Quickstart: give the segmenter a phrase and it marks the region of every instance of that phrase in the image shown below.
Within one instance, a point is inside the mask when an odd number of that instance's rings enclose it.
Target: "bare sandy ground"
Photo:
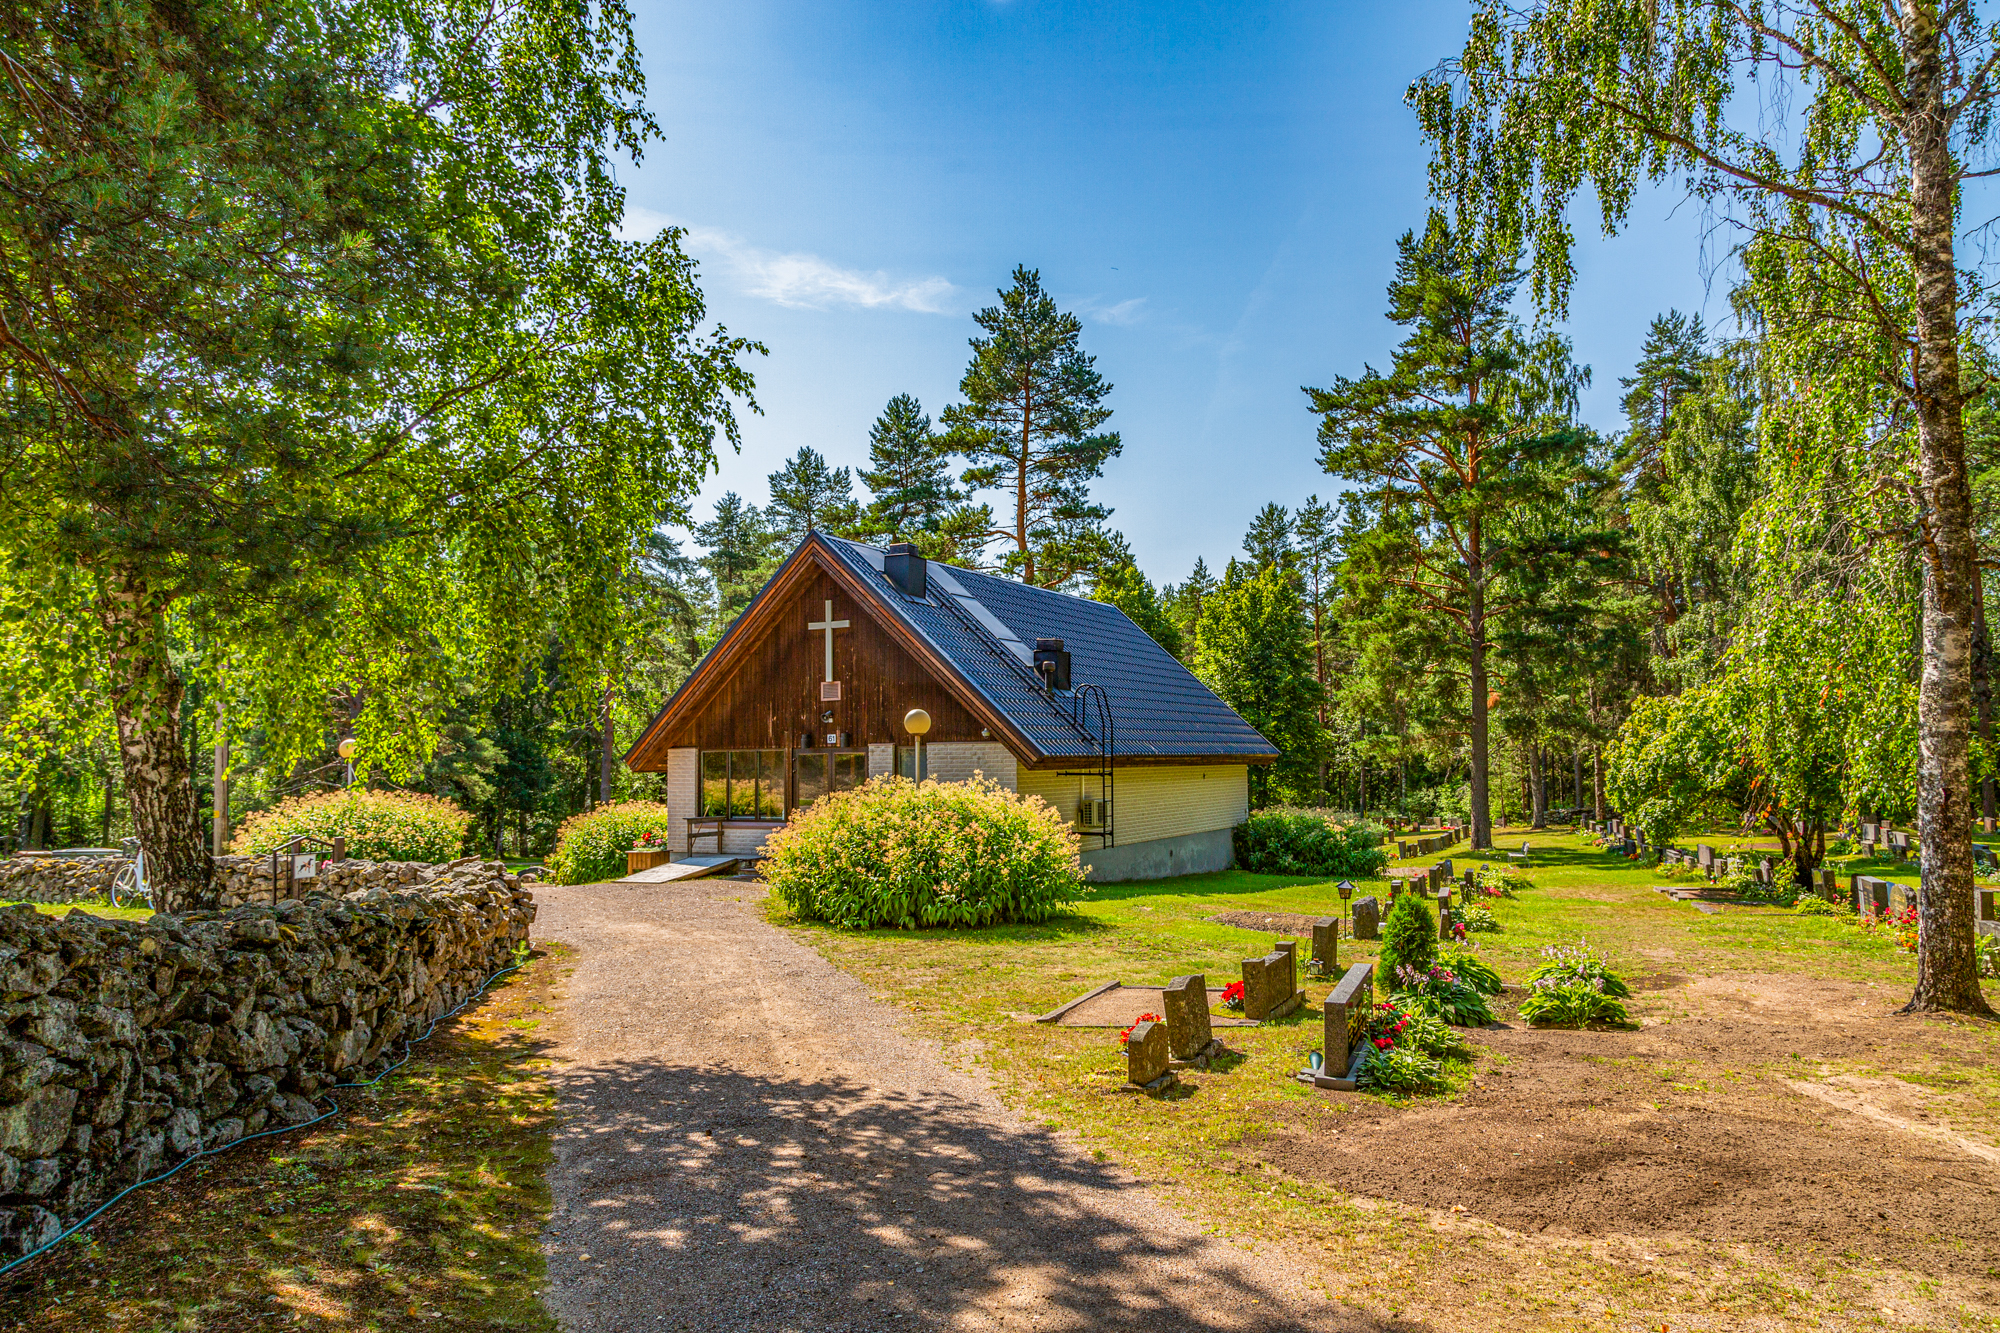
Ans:
[[[906,1036],[897,1012],[755,914],[762,887],[732,880],[661,885],[537,886],[537,934],[576,950],[555,1042],[562,1113],[552,1177],[556,1212],[545,1240],[550,1267],[545,1299],[569,1331],[945,1329],[1354,1330],[1386,1327],[1303,1286],[1303,1271],[1203,1234],[1128,1175],[1006,1111],[981,1077],[954,1067],[936,1044]]]

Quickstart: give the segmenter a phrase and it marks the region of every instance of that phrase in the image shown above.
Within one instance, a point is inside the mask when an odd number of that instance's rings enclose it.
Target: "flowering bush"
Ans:
[[[640,840],[649,833],[659,834],[663,842],[671,824],[668,807],[657,802],[634,801],[604,805],[571,817],[559,827],[555,851],[547,863],[551,881],[560,884],[595,883],[618,879],[626,874],[626,851],[641,845]]]
[[[1629,988],[1585,942],[1572,946],[1548,946],[1541,951],[1546,961],[1529,976],[1529,993],[1519,1009],[1523,1018],[1533,1025],[1582,1026],[1592,1023],[1627,1025],[1631,1022],[1621,999],[1629,998]]]
[[[1441,965],[1451,971],[1457,979],[1469,985],[1484,996],[1497,996],[1503,991],[1503,983],[1498,973],[1469,952],[1474,946],[1468,944],[1442,953],[1439,960]]]
[[[1435,1017],[1405,1012],[1392,1002],[1381,1002],[1367,1024],[1365,1039],[1368,1044],[1356,1081],[1359,1087],[1406,1093],[1423,1093],[1447,1089],[1451,1083],[1438,1056],[1462,1049],[1460,1039]]]
[[[1164,1021],[1161,1015],[1148,1012],[1141,1015],[1130,1025],[1121,1031],[1118,1038],[1119,1049],[1124,1052],[1129,1046],[1132,1032],[1141,1024],[1148,1022],[1157,1022]]]
[[[1474,883],[1484,896],[1514,898],[1519,890],[1531,888],[1532,884],[1520,871],[1508,866],[1498,867],[1483,863],[1474,874]]]
[[[1464,1027],[1483,1026],[1494,1021],[1494,1017],[1484,997],[1478,989],[1446,967],[1436,966],[1422,972],[1406,966],[1399,969],[1393,980],[1393,998],[1398,1005],[1411,1012],[1434,1015],[1447,1024]]]
[[[1224,1007],[1236,1010],[1242,1010],[1244,1002],[1244,984],[1239,981],[1228,984],[1222,992],[1221,1001]]]
[[[778,898],[797,916],[849,929],[971,927],[1046,920],[1086,893],[1077,836],[1060,814],[1038,797],[1016,795],[990,780],[918,783],[890,775],[820,799],[767,840],[760,872]]]
[[[1457,938],[1462,939],[1469,933],[1495,933],[1502,929],[1499,922],[1490,909],[1475,903],[1447,909],[1445,920]]]
[[[1915,906],[1911,905],[1879,915],[1871,910],[1857,918],[1857,923],[1865,929],[1885,931],[1895,946],[1905,951],[1915,952],[1918,939],[1918,915]]]
[[[350,788],[288,798],[269,810],[253,814],[240,825],[229,849],[235,854],[268,855],[295,836],[310,836],[329,841],[336,835],[345,836],[347,855],[354,859],[444,862],[462,855],[473,816],[450,801],[421,793]]]

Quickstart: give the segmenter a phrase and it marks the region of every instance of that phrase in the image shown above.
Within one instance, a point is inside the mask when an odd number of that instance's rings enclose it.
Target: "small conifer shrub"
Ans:
[[[1427,973],[1436,962],[1438,947],[1438,928],[1436,919],[1419,894],[1412,892],[1399,895],[1382,927],[1382,939],[1376,966],[1377,986],[1390,987],[1403,967],[1420,974]]]

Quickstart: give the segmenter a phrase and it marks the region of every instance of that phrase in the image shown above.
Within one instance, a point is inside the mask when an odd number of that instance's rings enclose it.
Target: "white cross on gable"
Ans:
[[[825,680],[830,682],[834,680],[833,656],[833,631],[850,627],[850,621],[843,619],[834,621],[831,600],[824,602],[825,610],[825,619],[819,622],[809,622],[808,631],[825,631]]]

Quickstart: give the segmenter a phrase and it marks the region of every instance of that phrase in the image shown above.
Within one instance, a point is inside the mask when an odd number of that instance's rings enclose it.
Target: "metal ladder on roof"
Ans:
[[[1105,816],[1101,829],[1094,831],[1102,847],[1115,846],[1115,817],[1113,759],[1115,751],[1115,727],[1104,689],[1092,682],[1072,690],[1073,709],[1059,702],[1041,674],[1007,651],[984,625],[957,603],[957,599],[949,594],[930,597],[931,604],[943,606],[996,657],[1049,703],[1052,710],[1096,753]],[[1095,700],[1099,727],[1095,733],[1087,726],[1091,700]]]

